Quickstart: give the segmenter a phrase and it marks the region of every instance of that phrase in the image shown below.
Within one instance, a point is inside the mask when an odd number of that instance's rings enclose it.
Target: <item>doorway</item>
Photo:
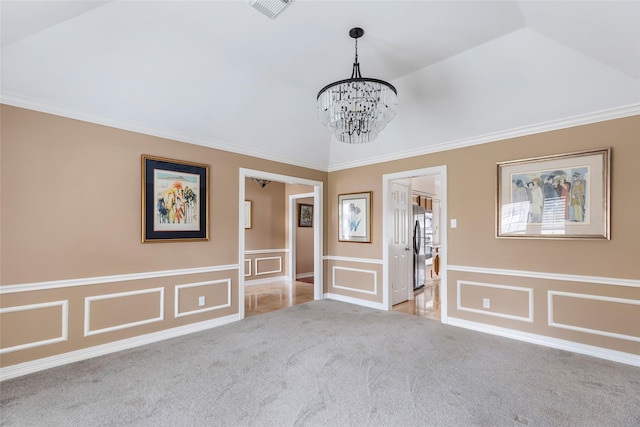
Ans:
[[[397,294],[399,290],[406,293],[402,295],[407,300],[413,302],[414,297],[413,282],[413,258],[409,263],[409,255],[412,248],[412,214],[412,201],[410,196],[408,200],[399,200],[402,187],[408,185],[410,193],[412,184],[417,184],[424,181],[435,180],[439,183],[439,193],[435,205],[438,215],[433,217],[433,227],[437,234],[437,242],[433,242],[437,250],[437,265],[438,299],[440,311],[440,319],[441,323],[447,323],[447,292],[446,288],[447,266],[447,227],[445,226],[447,217],[447,181],[446,166],[441,166],[412,170],[383,175],[383,305],[387,310],[391,310],[394,303],[400,300]],[[433,259],[430,267],[426,271],[427,279],[433,279]],[[399,262],[403,252],[407,254],[404,263]],[[425,194],[430,194],[424,188],[419,191]],[[421,295],[419,300],[423,300],[427,295]],[[414,294],[419,295],[420,289]],[[404,208],[405,215],[401,216]],[[430,205],[431,211],[435,207]],[[399,229],[405,224],[404,228]]]
[[[306,195],[313,198],[313,283],[314,300],[323,299],[322,276],[322,228],[323,220],[322,216],[323,206],[322,196],[323,192],[323,182],[303,178],[271,173],[262,171],[240,168],[239,179],[239,273],[239,315],[241,319],[245,318],[245,253],[245,183],[247,178],[253,178],[290,184],[298,184],[312,187],[313,191]],[[291,207],[287,212],[287,221],[291,226],[296,215],[292,215]],[[294,249],[289,246],[289,272],[291,275],[291,253]],[[290,278],[295,281],[295,276]]]

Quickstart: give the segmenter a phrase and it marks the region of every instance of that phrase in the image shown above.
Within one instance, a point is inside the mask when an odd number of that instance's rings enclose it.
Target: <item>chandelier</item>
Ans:
[[[385,127],[396,115],[397,101],[397,89],[392,85],[380,79],[362,78],[358,60],[357,41],[364,33],[363,28],[352,28],[348,33],[355,41],[355,58],[351,78],[332,83],[323,88],[317,95],[317,107],[319,119],[322,124],[328,127],[339,141],[352,144],[369,142],[374,140]]]
[[[266,187],[271,182],[270,180],[255,178],[250,178],[262,188]]]

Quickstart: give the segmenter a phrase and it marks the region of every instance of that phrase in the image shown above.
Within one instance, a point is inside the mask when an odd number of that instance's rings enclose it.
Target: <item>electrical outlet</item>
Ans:
[[[198,300],[198,305],[200,306],[204,306],[205,304],[205,296],[200,296]]]
[[[488,309],[490,308],[490,299],[488,298],[483,298],[483,308]]]

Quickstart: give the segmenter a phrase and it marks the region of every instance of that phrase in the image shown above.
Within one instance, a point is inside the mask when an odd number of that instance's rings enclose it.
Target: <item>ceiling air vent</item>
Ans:
[[[291,4],[295,0],[249,0],[250,5],[260,12],[272,19],[275,19],[285,8]]]

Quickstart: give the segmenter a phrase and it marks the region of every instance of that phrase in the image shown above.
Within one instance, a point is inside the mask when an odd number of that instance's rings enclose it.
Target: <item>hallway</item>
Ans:
[[[283,280],[267,284],[245,286],[245,318],[308,302],[314,299],[314,284],[300,281],[296,281],[290,284]]]
[[[274,281],[273,283],[257,285],[245,286],[245,318],[308,302],[314,300],[314,291],[313,284],[295,280],[290,286],[286,281]],[[435,320],[440,321],[439,279],[436,279],[423,288],[415,292],[414,299],[393,306],[392,310]]]

